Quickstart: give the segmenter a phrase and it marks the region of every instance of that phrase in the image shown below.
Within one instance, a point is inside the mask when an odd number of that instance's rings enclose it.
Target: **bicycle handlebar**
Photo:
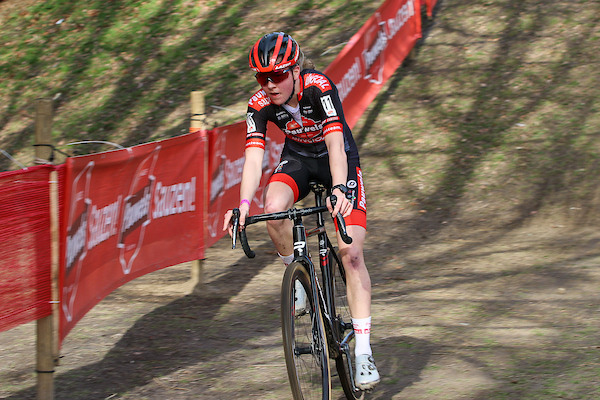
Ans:
[[[237,235],[239,231],[240,241],[245,254],[249,258],[253,258],[257,255],[249,246],[245,230],[247,226],[255,223],[264,221],[288,219],[293,220],[297,218],[327,211],[327,206],[321,206],[319,207],[309,207],[301,209],[292,208],[286,211],[274,213],[262,214],[247,217],[244,225],[240,230],[239,227],[240,209],[236,208],[232,210],[233,214],[233,222],[232,249],[236,248]],[[352,243],[352,238],[347,234],[346,225],[342,215],[339,212],[336,216],[337,225],[343,241],[348,244]],[[337,199],[335,195],[331,195],[330,198],[333,208],[335,206]]]

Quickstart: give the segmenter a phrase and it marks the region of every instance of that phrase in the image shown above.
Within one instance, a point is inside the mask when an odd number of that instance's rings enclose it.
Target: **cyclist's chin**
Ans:
[[[280,93],[276,94],[269,94],[269,97],[272,103],[276,105],[280,106],[285,103],[286,99],[283,94]]]

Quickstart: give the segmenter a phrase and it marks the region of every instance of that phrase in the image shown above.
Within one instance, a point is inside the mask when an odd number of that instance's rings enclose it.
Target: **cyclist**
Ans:
[[[350,245],[343,242],[338,234],[338,248],[346,271],[348,298],[355,333],[356,385],[363,390],[371,389],[381,380],[372,355],[370,340],[371,318],[371,281],[363,256],[363,248],[366,232],[366,204],[363,180],[357,147],[345,119],[337,88],[327,76],[311,68],[304,68],[305,64],[314,67],[305,57],[296,41],[288,33],[274,32],[261,37],[252,48],[249,55],[249,63],[261,88],[248,101],[245,157],[240,192],[240,225],[243,225],[261,178],[267,123],[272,120],[286,135],[280,162],[270,177],[264,192],[264,211],[268,213],[285,211],[310,193],[309,180],[318,180],[330,188],[338,200],[334,208],[327,198],[328,209],[333,214],[341,211],[347,224],[348,234],[354,239]],[[292,220],[268,221],[267,230],[285,266],[293,260]],[[225,214],[223,229],[232,234],[232,209]]]

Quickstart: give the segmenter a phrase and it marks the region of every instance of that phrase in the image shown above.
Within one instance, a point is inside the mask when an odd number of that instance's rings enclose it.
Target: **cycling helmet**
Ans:
[[[249,64],[250,68],[257,72],[268,72],[279,71],[294,66],[298,61],[300,54],[300,49],[296,41],[289,35],[283,32],[274,32],[263,36],[255,43],[250,52],[249,57]]]

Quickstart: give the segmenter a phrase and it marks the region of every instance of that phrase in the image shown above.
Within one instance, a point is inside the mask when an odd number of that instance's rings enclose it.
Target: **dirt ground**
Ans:
[[[597,329],[600,301],[597,245],[600,233],[592,229],[566,225],[559,213],[535,216],[531,222],[503,229],[496,224],[474,218],[449,224],[418,212],[390,213],[396,206],[375,200],[372,205],[366,254],[373,283],[373,347],[383,380],[369,399],[447,399],[598,398],[599,340]],[[114,292],[93,309],[66,338],[55,380],[57,399],[290,399],[281,345],[279,314],[279,285],[283,270],[263,227],[255,226],[250,232],[258,258],[247,260],[241,250],[232,251],[228,239],[209,249],[205,263],[205,287],[200,295],[190,294],[189,265],[175,266],[137,279]],[[8,399],[35,399],[34,327],[33,323],[0,334],[0,397]],[[334,382],[336,396],[342,395],[338,382]]]
[[[428,210],[410,195],[386,196],[403,185],[402,177],[385,173],[380,149],[366,140],[361,149],[369,202],[369,231],[364,254],[371,274],[373,294],[373,349],[383,380],[369,396],[368,400],[497,399],[600,399],[600,271],[600,233],[597,229],[599,190],[587,204],[552,203],[536,208],[543,200],[510,204],[510,194],[502,193],[518,187],[519,181],[486,194],[471,192]],[[175,266],[144,276],[119,288],[95,307],[70,333],[63,344],[61,363],[55,374],[56,399],[75,400],[291,399],[281,344],[279,312],[279,292],[283,269],[263,226],[254,226],[249,230],[258,257],[250,261],[225,238],[208,250],[205,262],[205,283],[198,294],[192,293],[189,265]],[[35,324],[28,324],[0,334],[0,399],[23,400],[36,399],[35,348]],[[334,379],[336,399],[343,397],[339,383]]]

